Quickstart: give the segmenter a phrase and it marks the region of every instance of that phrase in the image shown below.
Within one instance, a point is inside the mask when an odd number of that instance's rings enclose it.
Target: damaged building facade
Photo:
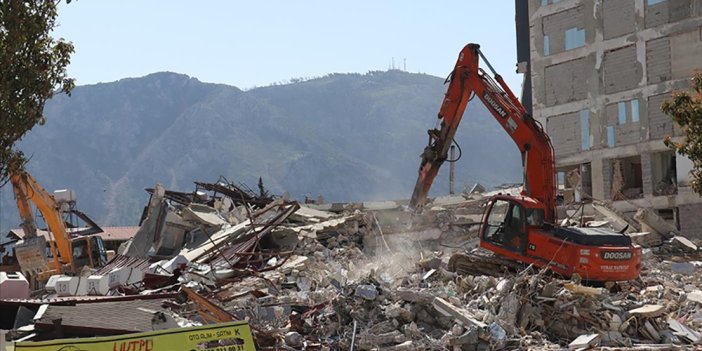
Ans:
[[[527,2],[517,1],[517,27],[519,62],[528,63],[529,73],[526,81],[525,105],[530,106],[534,117],[544,125],[554,144],[561,188],[574,188],[576,201],[580,196],[613,202],[614,207],[625,213],[634,213],[638,207],[651,208],[690,237],[702,237],[702,198],[692,192],[688,185],[691,160],[671,152],[663,143],[664,137],[682,138],[683,132],[659,107],[677,89],[688,89],[691,74],[702,67],[702,0],[530,0]],[[569,184],[567,174],[574,171],[580,173],[580,184]]]

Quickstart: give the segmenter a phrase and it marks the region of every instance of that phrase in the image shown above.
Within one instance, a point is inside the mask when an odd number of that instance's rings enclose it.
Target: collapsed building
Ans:
[[[702,69],[702,3],[698,0],[580,0],[574,1],[530,0],[516,2],[518,60],[526,79],[522,102],[545,127],[555,146],[560,185],[573,201],[588,197],[611,202],[617,210],[632,215],[640,208],[649,208],[688,236],[702,236],[702,198],[692,192],[688,183],[692,161],[669,150],[662,142],[667,135],[677,140],[682,137],[682,130],[659,108],[675,89],[688,89],[690,77],[694,71]],[[569,182],[567,174],[574,171],[581,175],[578,183]]]
[[[681,133],[655,109],[661,97],[683,86],[685,70],[700,64],[692,58],[699,48],[700,7],[697,1],[569,1],[544,0],[517,3],[520,41],[520,68],[529,72],[523,101],[548,130],[556,147],[563,204],[557,211],[563,227],[608,228],[608,235],[625,238],[643,253],[636,280],[592,283],[587,277],[576,274],[561,277],[550,270],[492,256],[477,248],[478,231],[488,195],[477,192],[434,199],[421,215],[407,210],[405,201],[345,204],[306,200],[305,207],[285,197],[270,197],[260,184],[259,193],[223,180],[213,183],[197,182],[193,192],[172,191],[156,184],[133,238],[118,247],[116,257],[99,269],[84,268],[78,275],[53,275],[42,289],[29,293],[21,274],[0,275],[0,287],[17,295],[0,298],[0,328],[10,330],[0,341],[11,340],[20,348],[42,340],[110,336],[127,339],[152,330],[170,330],[242,321],[250,325],[256,348],[266,350],[410,350],[561,349],[671,350],[701,348],[702,306],[698,217],[701,202],[685,185],[686,163],[665,149],[660,138]],[[452,261],[454,251],[475,253],[469,264]],[[218,349],[222,340],[208,340],[200,349]],[[621,260],[627,252],[608,251],[611,261]],[[580,264],[588,263],[589,248],[580,250]],[[499,189],[499,193],[519,194],[521,189]],[[586,67],[595,67],[600,75],[591,76]]]
[[[699,248],[654,213],[643,213],[635,218],[619,214],[607,204],[600,204],[601,216],[569,216],[580,225],[621,228],[623,222],[632,239],[645,248],[641,279],[596,287],[584,285],[579,276],[567,280],[546,270],[514,263],[497,266],[477,264],[468,271],[455,272],[448,261],[453,252],[476,250],[481,212],[490,194],[473,193],[435,198],[420,216],[406,210],[406,201],[302,205],[288,199],[258,194],[228,182],[197,183],[195,192],[168,191],[159,184],[153,188],[136,235],[120,247],[116,256],[106,266],[75,276],[53,276],[45,286],[28,297],[6,297],[0,300],[0,329],[8,330],[2,339],[20,341],[16,346],[44,340],[109,336],[114,340],[127,340],[136,333],[244,321],[250,325],[257,350],[412,350],[557,349],[565,347],[584,349],[601,346],[621,350],[698,348],[702,330],[702,292],[699,272],[702,267]],[[638,232],[627,225],[637,223],[649,232]],[[520,189],[499,189],[495,193],[517,193]],[[19,281],[5,278],[0,285]]]

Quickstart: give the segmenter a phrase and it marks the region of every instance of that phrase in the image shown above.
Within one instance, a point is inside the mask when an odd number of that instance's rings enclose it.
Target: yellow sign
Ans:
[[[13,348],[17,351],[29,350],[34,351],[171,351],[256,351],[248,322],[230,322],[221,324],[207,325],[195,327],[174,329],[106,337],[70,339],[61,339],[39,342],[16,342]]]

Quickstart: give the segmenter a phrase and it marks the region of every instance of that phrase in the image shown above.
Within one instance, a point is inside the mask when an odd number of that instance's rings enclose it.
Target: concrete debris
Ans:
[[[630,310],[629,314],[634,316],[651,317],[656,317],[661,315],[665,311],[665,307],[661,305],[644,305],[644,306]]]
[[[602,289],[598,288],[589,287],[578,284],[571,283],[567,283],[563,285],[566,289],[576,294],[589,295],[593,296],[602,294]]]
[[[693,274],[695,271],[695,265],[691,263],[687,262],[673,262],[671,265],[671,271],[675,273],[686,274]]]
[[[133,257],[145,256],[155,238],[157,227],[162,225],[161,221],[165,214],[165,208],[166,204],[164,203],[165,189],[159,182],[155,188],[145,212],[145,217],[141,224],[139,229],[133,238],[127,242],[125,246],[118,253]]]
[[[697,251],[698,250],[698,246],[693,243],[688,239],[684,237],[680,236],[674,236],[671,240],[672,243],[677,247],[681,249],[686,252],[693,253]]]
[[[286,333],[285,338],[285,344],[288,346],[295,348],[299,348],[303,346],[304,344],[304,338],[300,333],[293,331]]]
[[[358,285],[355,290],[355,295],[363,298],[367,300],[372,301],[376,299],[378,295],[377,288],[373,285]]]
[[[468,192],[468,194],[481,194],[486,192],[486,188],[482,185],[478,183],[476,183]]]
[[[433,300],[432,305],[436,311],[447,317],[453,318],[459,321],[465,325],[471,325],[483,329],[488,328],[486,324],[478,320],[471,315],[470,312],[459,307],[454,306],[450,303],[439,297],[437,297]]]
[[[642,232],[640,225],[638,222],[622,214],[609,203],[597,200],[593,200],[591,205],[594,210],[601,215],[611,220],[613,225],[613,229],[618,232],[623,232],[629,234],[638,232]]]
[[[643,232],[644,231],[655,232],[667,239],[669,239],[676,235],[680,234],[678,230],[671,224],[660,217],[649,208],[639,208],[633,218],[640,223]]]
[[[632,233],[628,235],[631,237],[632,242],[640,246],[648,248],[651,247],[658,246],[662,244],[663,240],[661,235],[655,232],[641,232],[639,233]]]
[[[601,338],[600,334],[587,334],[585,335],[581,335],[574,340],[568,345],[569,349],[574,350],[586,349],[591,347],[595,347],[599,345]]]
[[[695,302],[699,304],[702,304],[702,291],[700,290],[696,290],[687,294],[687,295],[686,299],[689,301]]]
[[[702,259],[695,244],[679,236],[665,240],[655,231],[632,230],[629,234],[644,250],[641,279],[590,286],[582,276],[567,280],[554,274],[493,257],[473,255],[471,264],[451,262],[452,254],[474,248],[479,240],[472,216],[479,218],[485,199],[480,195],[442,199],[414,219],[398,205],[366,207],[347,204],[301,205],[288,199],[260,196],[224,181],[217,183],[199,183],[194,193],[169,192],[158,184],[152,192],[139,235],[105,267],[84,277],[53,277],[49,289],[33,293],[34,300],[0,300],[0,329],[11,329],[6,339],[100,336],[100,327],[111,333],[129,325],[129,317],[113,308],[128,309],[140,324],[134,331],[188,327],[235,320],[249,321],[257,350],[390,350],[585,349],[599,347],[612,350],[681,349],[699,347],[702,330]],[[38,311],[44,310],[20,328],[12,329],[20,306]],[[600,225],[629,225],[623,218],[588,218]],[[102,314],[91,316],[87,307],[82,315],[68,305],[89,306]],[[100,319],[100,323],[86,322],[89,318]]]

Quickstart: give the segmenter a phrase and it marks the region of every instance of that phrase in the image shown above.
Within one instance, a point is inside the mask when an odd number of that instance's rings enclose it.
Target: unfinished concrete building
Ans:
[[[702,0],[516,0],[518,48],[519,61],[530,63],[524,98],[525,104],[546,128],[554,143],[561,187],[569,188],[567,173],[575,169],[580,172],[582,180],[575,191],[576,195],[611,201],[622,212],[634,211],[639,207],[654,208],[659,215],[672,222],[685,234],[702,239],[702,198],[692,192],[688,185],[691,162],[667,149],[663,142],[665,136],[682,137],[682,131],[660,110],[661,102],[670,97],[672,90],[689,88],[689,78],[693,71],[702,69]]]

